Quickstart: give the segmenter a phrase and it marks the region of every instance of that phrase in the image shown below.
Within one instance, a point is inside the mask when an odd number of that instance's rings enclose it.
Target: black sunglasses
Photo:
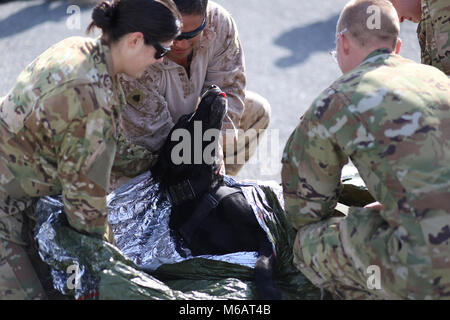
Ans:
[[[160,59],[169,53],[171,49],[170,47],[165,47],[155,40],[153,42],[151,36],[149,40],[148,38],[148,42],[151,43],[156,50],[154,57],[156,61],[157,60]]]
[[[155,54],[154,56],[155,60],[159,60],[170,52],[171,48],[162,46],[158,41],[151,36],[143,33],[144,38],[145,42],[152,45],[156,50]],[[128,25],[134,29],[138,30],[138,28],[131,24]]]
[[[195,37],[202,32],[205,28],[207,23],[207,18],[205,14],[205,16],[201,26],[194,30],[189,32],[182,33],[174,40],[177,40],[178,41],[191,39]]]

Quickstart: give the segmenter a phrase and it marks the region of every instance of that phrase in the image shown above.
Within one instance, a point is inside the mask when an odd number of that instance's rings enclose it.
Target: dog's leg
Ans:
[[[258,298],[262,300],[278,300],[282,298],[280,293],[275,284],[273,270],[274,256],[271,244],[266,237],[262,242],[259,251],[259,255],[257,259],[254,271],[254,275],[258,293]]]

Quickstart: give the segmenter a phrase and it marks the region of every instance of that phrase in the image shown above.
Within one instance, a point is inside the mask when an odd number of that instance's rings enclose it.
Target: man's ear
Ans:
[[[402,44],[402,40],[399,38],[397,38],[397,40],[395,48],[395,54],[399,54],[401,49]]]
[[[341,34],[338,39],[341,49],[345,55],[348,55],[350,51],[351,45],[350,40],[351,42],[350,38],[345,35],[346,34]]]

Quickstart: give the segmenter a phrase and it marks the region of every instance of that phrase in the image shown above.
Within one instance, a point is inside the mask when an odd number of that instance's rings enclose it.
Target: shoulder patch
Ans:
[[[128,103],[134,107],[140,107],[147,97],[147,95],[142,91],[138,89],[134,89],[132,92],[127,95],[126,99]]]

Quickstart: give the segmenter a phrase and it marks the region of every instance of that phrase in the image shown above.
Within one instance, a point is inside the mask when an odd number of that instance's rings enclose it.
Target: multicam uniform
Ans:
[[[17,264],[14,257],[25,257],[23,245],[27,245],[21,234],[25,213],[37,197],[62,193],[65,213],[70,224],[77,230],[109,239],[107,219],[106,195],[109,187],[109,178],[115,152],[118,123],[118,114],[126,103],[118,78],[113,77],[110,49],[99,40],[77,37],[72,37],[55,44],[36,59],[19,75],[15,86],[9,94],[0,101],[0,298],[41,298],[43,293],[28,284],[37,282],[25,279],[34,277],[32,269],[24,270],[23,264]],[[22,275],[16,272],[22,268]],[[12,245],[17,252],[12,252]]]
[[[255,93],[244,91],[246,81],[245,76],[244,56],[234,21],[228,12],[216,3],[209,1],[207,12],[207,23],[199,41],[193,49],[193,55],[190,67],[190,74],[181,66],[167,58],[161,64],[157,63],[149,67],[140,79],[136,79],[125,76],[121,77],[122,84],[127,97],[128,104],[121,116],[121,127],[126,137],[133,143],[125,146],[120,144],[119,148],[123,153],[118,153],[115,162],[124,164],[131,160],[129,172],[135,172],[134,168],[138,166],[145,168],[152,158],[152,152],[158,151],[164,142],[175,123],[184,114],[194,112],[202,93],[212,84],[218,85],[228,96],[228,112],[223,125],[223,134],[228,129],[242,129],[245,133],[250,127],[257,131],[267,128],[269,121],[270,107],[268,101]],[[229,150],[237,152],[242,143],[238,142],[238,146],[232,150],[225,145],[225,153]],[[233,143],[233,139],[227,139],[227,143]],[[138,163],[141,156],[144,164]],[[127,142],[122,137],[120,141]],[[226,170],[231,169],[231,164]],[[233,172],[239,169],[233,168]]]
[[[450,298],[450,80],[441,71],[389,53],[388,49],[378,49],[368,56],[360,66],[341,77],[318,97],[303,117],[299,125],[290,137],[284,150],[282,176],[286,211],[291,222],[298,231],[294,247],[294,263],[315,285],[327,289],[337,298],[388,298],[439,299]],[[332,217],[341,189],[341,170],[350,158],[354,163],[372,195],[385,206],[384,210],[351,207],[346,218]]]
[[[421,51],[422,63],[437,67],[449,76],[450,76],[450,1],[446,0],[422,0],[422,19],[417,30]]]

